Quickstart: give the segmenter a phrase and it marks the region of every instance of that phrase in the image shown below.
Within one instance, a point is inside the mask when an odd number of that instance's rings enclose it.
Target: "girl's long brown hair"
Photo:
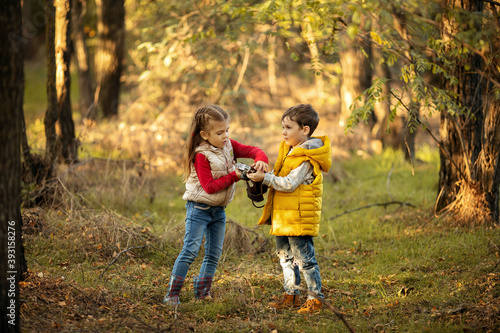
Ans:
[[[210,121],[227,121],[229,118],[226,112],[218,106],[214,105],[208,105],[198,109],[193,119],[186,143],[186,147],[183,159],[183,180],[187,181],[191,172],[191,167],[194,161],[194,157],[196,153],[196,149],[204,140],[200,134],[201,130],[206,132],[210,131]]]

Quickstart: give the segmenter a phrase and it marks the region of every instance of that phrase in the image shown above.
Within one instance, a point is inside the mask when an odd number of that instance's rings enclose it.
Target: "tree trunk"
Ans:
[[[491,89],[485,90],[484,79],[478,71],[467,68],[458,60],[453,74],[458,78],[459,84],[455,86],[447,83],[445,87],[457,94],[459,101],[472,115],[461,114],[454,116],[442,113],[440,132],[443,146],[451,158],[441,152],[441,166],[439,176],[439,190],[437,206],[438,211],[448,207],[455,215],[457,221],[463,224],[478,224],[490,221],[498,222],[499,216],[499,196],[500,174],[499,158],[500,146],[500,104]],[[483,12],[483,2],[479,0],[468,1],[462,1],[451,4],[456,8],[473,12]],[[451,20],[444,26],[443,35],[447,37],[456,34],[460,27]],[[482,70],[484,66],[479,55],[474,54],[469,57],[467,62],[473,68]],[[480,31],[482,26],[469,27]]]
[[[342,51],[339,52],[342,71],[342,80],[341,91],[342,107],[341,111],[344,119],[347,119],[351,113],[349,108],[354,103],[355,99],[371,86],[372,73],[371,64],[370,66],[371,59],[365,56],[365,54],[371,55],[371,51],[368,46],[364,48],[364,52],[361,48],[361,42],[358,40],[353,40],[348,36],[344,34],[343,42],[346,44]],[[374,126],[372,122],[370,127]]]
[[[480,126],[483,122],[483,112],[480,78],[479,74],[468,72],[458,61],[453,71],[454,76],[458,78],[459,84],[455,86],[448,82],[444,82],[444,88],[457,93],[458,99],[457,101],[472,112],[476,120],[466,115],[453,116],[445,112],[441,113],[440,133],[443,148],[448,152],[449,157],[440,151],[441,164],[439,178],[440,195],[436,206],[438,210],[442,209],[455,202],[458,194],[467,184],[471,184],[476,174],[471,168],[477,160],[481,144]],[[443,39],[448,40],[452,34],[456,34],[459,30],[458,24],[451,19],[444,21]],[[470,60],[473,62],[477,61],[476,56],[472,56]],[[457,3],[450,3],[454,7],[462,7]],[[476,65],[481,68],[480,60]],[[465,4],[462,10],[469,6]]]
[[[98,21],[98,48],[96,56],[96,70],[99,93],[99,105],[105,117],[117,116],[118,112],[120,85],[120,79],[122,71],[122,66],[125,30],[124,21],[125,13],[124,4],[124,0],[96,0]]]
[[[70,76],[71,43],[70,39],[71,5],[70,0],[56,0],[55,42],[56,74],[57,106],[58,104],[58,118],[61,131],[59,138],[61,145],[61,153],[66,163],[70,164],[77,160],[77,142],[75,138],[75,134],[70,97]]]
[[[357,97],[361,95],[366,89],[370,87],[372,81],[371,56],[371,49],[369,46],[363,47],[360,39],[353,40],[346,33],[342,39],[344,44],[342,49],[339,53],[342,70],[342,80],[340,92],[341,98],[341,112],[340,123],[345,123],[351,113],[350,108],[354,103],[356,108],[364,104],[367,97],[363,96],[361,101],[355,101]],[[371,131],[375,123],[375,116],[373,112],[369,115],[368,124],[361,123],[357,126],[356,133],[358,144],[362,149],[371,150],[372,138]]]
[[[46,153],[51,164],[55,161],[58,155],[56,143],[57,143],[56,124],[58,117],[56,82],[56,69],[55,46],[55,11],[54,0],[45,0],[46,30],[46,48],[47,70],[47,107],[44,119],[46,142]]]
[[[84,33],[83,19],[86,9],[86,0],[71,0],[72,22],[73,40],[74,52],[76,56],[76,62],[78,71],[79,93],[79,101],[80,111],[84,120],[95,120],[95,116],[94,94],[92,86],[91,72],[89,64],[89,56]]]
[[[477,178],[485,194],[485,198],[493,221],[499,221],[500,177],[500,101],[494,97],[493,93],[489,93],[490,98],[485,109],[486,113],[484,119],[483,150],[479,157],[478,170]]]
[[[400,149],[402,148],[404,124],[401,116],[397,116],[393,121],[389,121],[389,117],[391,110],[391,97],[390,93],[391,89],[391,83],[392,76],[389,67],[385,61],[382,62],[383,55],[380,48],[373,48],[373,75],[372,82],[376,79],[385,78],[388,80],[382,87],[382,95],[383,101],[377,102],[374,103],[374,111],[376,122],[372,130],[372,138],[380,142],[381,149],[385,147],[390,147],[394,149]],[[386,133],[389,128],[390,132]],[[376,146],[373,143],[372,146]]]
[[[402,147],[405,158],[408,161],[413,162],[415,155],[415,140],[418,126],[417,121],[419,117],[420,109],[419,102],[414,100],[414,91],[409,87],[406,99],[407,103],[407,116],[404,121],[404,130]],[[407,44],[407,46],[404,53],[407,60],[414,66],[415,61],[412,55],[413,44],[412,39],[407,29],[405,13],[401,11],[399,7],[394,7],[392,10],[392,14],[394,19],[395,27],[401,37]],[[416,74],[414,69],[408,69],[408,76],[411,80]]]
[[[273,32],[267,36],[268,44],[267,54],[268,76],[268,80],[271,97],[275,98],[278,92],[276,74],[276,61],[275,63],[276,55],[276,34],[273,30]]]
[[[1,102],[0,107],[0,151],[0,198],[0,319],[0,332],[19,332],[20,328],[19,295],[19,283],[25,263],[22,248],[22,235],[20,205],[20,169],[21,119],[23,104],[24,82],[23,53],[23,45],[14,41],[22,35],[22,18],[20,1],[10,0],[2,0],[0,8],[0,39],[0,95]]]
[[[409,101],[408,105],[409,110],[408,113],[409,113],[408,117],[404,117],[403,125],[404,129],[403,140],[403,151],[406,161],[413,162],[415,157],[415,141],[418,127],[416,119],[419,119],[420,107],[419,103],[413,100],[413,92],[410,90],[408,91],[409,95],[408,99]]]
[[[311,59],[311,68],[315,71],[314,80],[315,78],[316,93],[318,98],[322,99],[325,97],[324,90],[324,83],[322,70],[323,68],[319,54],[319,51],[311,24],[308,22],[303,24],[302,25],[302,29],[303,37],[307,43]]]

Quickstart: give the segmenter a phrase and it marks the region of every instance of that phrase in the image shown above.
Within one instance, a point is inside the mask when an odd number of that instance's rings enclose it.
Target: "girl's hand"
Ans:
[[[251,166],[258,171],[268,172],[268,164],[262,161],[258,161],[254,163]]]
[[[265,174],[263,171],[259,170],[253,173],[247,173],[247,177],[254,182],[260,182],[264,180]]]
[[[241,179],[241,171],[240,170],[236,168],[235,171],[235,172],[239,179]]]

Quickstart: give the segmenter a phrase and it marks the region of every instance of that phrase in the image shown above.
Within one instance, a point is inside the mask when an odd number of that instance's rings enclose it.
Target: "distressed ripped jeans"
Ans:
[[[283,269],[284,285],[285,292],[290,295],[296,295],[300,293],[297,287],[301,282],[300,273],[301,271],[307,284],[308,290],[317,294],[321,297],[325,297],[321,292],[321,280],[319,268],[317,261],[315,257],[314,242],[312,236],[276,236],[276,253],[280,259],[280,263]],[[314,298],[308,295],[308,299]]]

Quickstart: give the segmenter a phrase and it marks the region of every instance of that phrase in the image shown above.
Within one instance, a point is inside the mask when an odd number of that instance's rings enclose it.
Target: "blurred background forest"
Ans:
[[[387,79],[403,101],[408,99],[407,93],[402,90],[401,69],[405,64],[375,43],[371,36],[378,36],[377,18],[372,13],[376,9],[387,15],[393,15],[388,11],[392,6],[384,9],[375,3],[343,4],[331,2],[241,2],[193,1],[177,2],[125,1],[124,32],[114,31],[123,38],[123,53],[116,55],[122,64],[119,83],[120,92],[111,102],[102,100],[105,93],[102,70],[96,70],[108,55],[101,54],[103,42],[99,39],[97,10],[95,1],[75,2],[80,4],[79,25],[72,22],[70,54],[72,113],[76,129],[75,138],[79,147],[78,158],[106,157],[106,152],[120,152],[111,158],[143,160],[156,166],[176,169],[192,114],[199,107],[208,103],[219,104],[231,114],[231,134],[239,140],[261,146],[272,156],[281,137],[280,115],[290,106],[301,103],[310,103],[318,110],[322,119],[318,132],[333,136],[333,148],[337,156],[344,157],[359,149],[366,153],[381,153],[383,145],[401,149],[406,136],[407,143],[413,140],[406,129],[407,115],[397,99],[390,96],[376,105],[361,127],[351,128],[354,134],[345,134],[350,115],[349,106],[377,79]],[[32,24],[35,29],[26,46],[26,100],[25,108],[30,144],[43,150],[45,146],[44,119],[46,108],[46,45],[45,26],[36,27]],[[40,1],[25,1],[23,16],[26,23],[37,19],[43,12]],[[349,22],[342,16],[342,10],[349,11]],[[387,134],[389,114],[394,122]],[[426,111],[425,118],[438,118]],[[110,6],[118,6],[118,2],[111,2]],[[431,141],[426,133],[423,140]]]

